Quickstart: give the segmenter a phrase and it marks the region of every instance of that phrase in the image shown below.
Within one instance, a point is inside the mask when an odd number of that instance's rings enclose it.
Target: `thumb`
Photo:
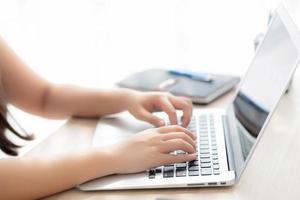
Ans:
[[[141,120],[145,121],[157,127],[160,127],[165,125],[165,121],[160,118],[156,116],[150,112],[143,108],[142,107],[139,111],[137,118]]]

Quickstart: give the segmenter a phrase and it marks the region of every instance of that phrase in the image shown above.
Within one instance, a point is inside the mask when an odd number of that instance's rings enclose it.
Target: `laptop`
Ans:
[[[289,82],[299,62],[300,34],[283,5],[280,5],[275,11],[274,16],[266,34],[255,55],[246,74],[237,90],[233,100],[226,109],[195,109],[188,129],[197,134],[197,149],[198,155],[196,160],[189,162],[177,163],[153,168],[141,173],[120,175],[113,175],[93,180],[78,186],[78,188],[85,191],[160,188],[168,188],[222,186],[234,185],[240,178],[264,132],[280,99],[286,90]],[[93,145],[103,149],[107,145],[115,143],[152,126],[144,122],[138,121],[127,113],[122,113],[121,115],[101,119],[96,129]],[[166,115],[162,113],[156,113],[161,117],[167,119]],[[179,154],[185,153],[184,151],[178,150],[172,153]]]

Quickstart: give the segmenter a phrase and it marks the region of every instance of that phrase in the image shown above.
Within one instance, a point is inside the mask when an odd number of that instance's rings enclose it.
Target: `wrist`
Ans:
[[[119,102],[119,104],[122,108],[124,110],[129,110],[131,106],[132,101],[131,99],[134,94],[135,91],[134,90],[122,88],[123,89],[118,89],[117,95],[116,99],[117,98]]]
[[[97,175],[100,176],[105,176],[114,174],[118,173],[118,167],[120,167],[120,165],[118,163],[118,156],[114,154],[111,148],[109,148],[106,150],[100,149],[102,150],[96,149],[95,151],[96,153],[94,158],[97,162],[98,169],[101,169],[101,174]]]

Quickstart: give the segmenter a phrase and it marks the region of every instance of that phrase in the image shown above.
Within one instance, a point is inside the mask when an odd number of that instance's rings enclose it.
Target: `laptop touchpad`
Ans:
[[[93,140],[93,146],[104,146],[113,144],[125,139],[126,139],[134,134],[135,134],[146,129],[153,128],[151,124],[135,119],[130,113],[126,112],[122,113],[114,116],[101,118],[96,128]]]

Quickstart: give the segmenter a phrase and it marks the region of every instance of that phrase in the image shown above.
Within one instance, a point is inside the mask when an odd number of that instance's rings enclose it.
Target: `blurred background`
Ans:
[[[266,30],[269,13],[278,5],[278,0],[174,0],[0,0],[0,34],[7,42],[28,65],[39,74],[52,82],[59,83],[75,84],[89,87],[104,88],[111,87],[113,83],[123,78],[131,73],[149,68],[167,68],[186,69],[231,74],[242,76],[247,68],[254,53],[253,41],[256,36]],[[38,133],[43,132],[43,137],[59,127],[64,121],[47,120],[29,115],[17,110],[16,117],[26,128]],[[31,125],[36,124],[36,129]]]

